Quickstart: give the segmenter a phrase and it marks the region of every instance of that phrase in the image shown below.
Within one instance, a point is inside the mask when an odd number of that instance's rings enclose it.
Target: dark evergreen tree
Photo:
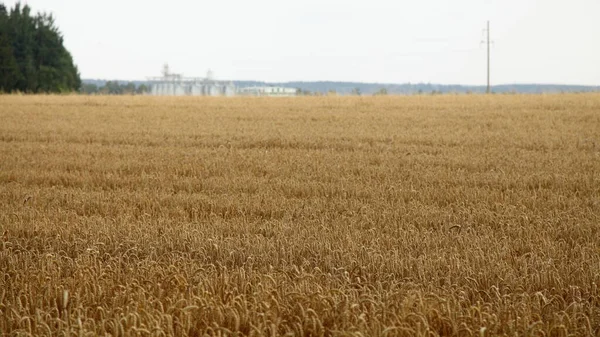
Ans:
[[[17,83],[15,89],[24,92],[35,92],[37,85],[37,74],[34,61],[34,51],[35,45],[34,34],[35,27],[32,19],[30,15],[30,8],[27,6],[21,7],[20,3],[17,3],[10,13],[9,22],[13,53],[19,68],[19,76],[16,80]]]
[[[43,14],[36,17],[36,38],[37,42],[36,57],[36,66],[38,70],[38,76],[39,82],[38,91],[47,92],[58,91],[63,92],[78,89],[81,85],[77,69],[74,65],[71,56],[63,46],[63,39],[55,26],[53,16]]]
[[[20,77],[18,65],[14,56],[10,35],[9,17],[5,6],[0,3],[0,92],[8,92],[13,91],[17,84],[17,78]]]
[[[0,90],[7,92],[16,91],[33,93],[44,92],[65,92],[77,90],[81,87],[81,78],[70,54],[63,45],[63,39],[51,15],[43,14],[32,16],[30,6],[17,4],[8,12],[5,6],[0,4]]]

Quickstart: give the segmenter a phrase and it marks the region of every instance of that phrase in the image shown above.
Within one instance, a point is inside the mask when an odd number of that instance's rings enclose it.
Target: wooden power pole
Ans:
[[[491,22],[487,21],[487,29],[486,27],[487,37],[486,41],[487,47],[487,86],[486,93],[490,94],[490,23]]]

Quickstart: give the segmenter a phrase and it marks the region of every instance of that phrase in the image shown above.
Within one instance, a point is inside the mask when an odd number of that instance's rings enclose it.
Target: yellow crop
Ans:
[[[506,95],[255,98],[28,96],[0,96],[0,336],[171,336],[587,336],[600,334],[600,94]]]

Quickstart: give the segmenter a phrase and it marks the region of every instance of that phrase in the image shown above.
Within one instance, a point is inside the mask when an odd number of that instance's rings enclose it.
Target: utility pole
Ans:
[[[487,36],[487,42],[486,40],[487,46],[487,86],[486,93],[490,94],[490,23],[488,19],[487,24],[487,29],[486,27]]]

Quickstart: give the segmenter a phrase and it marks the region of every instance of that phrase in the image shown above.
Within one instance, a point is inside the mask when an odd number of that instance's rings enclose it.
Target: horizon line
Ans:
[[[464,84],[454,83],[448,84],[432,82],[369,82],[353,81],[331,80],[299,80],[277,81],[253,80],[242,80],[218,79],[218,81],[227,82],[258,82],[268,84],[278,84],[301,83],[347,83],[356,84],[379,85],[428,85],[451,86],[474,87],[486,87],[486,84]],[[565,86],[588,87],[600,88],[600,84],[582,84],[560,83],[555,82],[551,83],[535,82],[514,82],[512,83],[506,83],[494,84],[489,87],[512,86],[530,86],[534,85],[541,86]],[[100,81],[139,82],[151,82],[147,79],[118,79],[88,78],[81,77],[81,81]]]

